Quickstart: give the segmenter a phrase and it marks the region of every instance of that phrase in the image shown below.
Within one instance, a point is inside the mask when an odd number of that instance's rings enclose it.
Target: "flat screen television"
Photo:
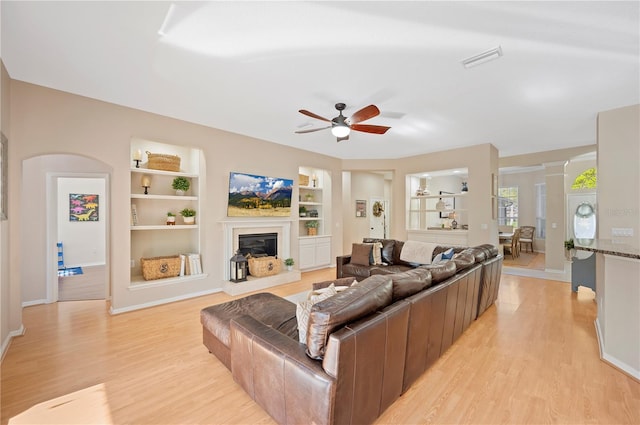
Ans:
[[[229,179],[229,188],[227,217],[289,217],[291,213],[291,202],[293,187],[293,180],[289,179],[271,177],[235,172],[231,172]]]

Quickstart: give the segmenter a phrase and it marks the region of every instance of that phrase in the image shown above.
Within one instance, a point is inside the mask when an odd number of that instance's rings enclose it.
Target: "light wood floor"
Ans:
[[[107,291],[107,269],[105,265],[87,266],[82,267],[84,273],[80,275],[74,275],[63,277],[58,277],[58,301],[92,300],[105,299]]]
[[[378,419],[377,424],[542,424],[640,424],[640,384],[600,360],[593,322],[597,313],[592,293],[572,293],[567,283],[516,276],[503,275],[498,302],[476,321],[446,353],[398,400]],[[273,420],[234,383],[230,373],[201,343],[200,308],[235,298],[224,294],[216,294],[114,316],[108,314],[106,301],[85,301],[34,306],[23,309],[26,335],[14,339],[2,364],[1,424],[34,404],[103,383],[111,419],[116,424],[274,424]],[[333,277],[335,269],[304,273],[302,282],[275,287],[272,292],[284,296],[308,289],[311,282]]]

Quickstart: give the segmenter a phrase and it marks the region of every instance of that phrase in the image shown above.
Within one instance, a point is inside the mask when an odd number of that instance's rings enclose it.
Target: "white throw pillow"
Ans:
[[[328,298],[338,293],[333,283],[330,286],[310,292],[306,301],[298,302],[296,310],[296,316],[298,325],[299,339],[300,342],[306,345],[306,340],[310,311],[313,305]]]

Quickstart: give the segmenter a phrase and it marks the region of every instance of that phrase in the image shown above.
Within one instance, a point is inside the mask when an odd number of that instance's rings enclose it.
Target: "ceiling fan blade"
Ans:
[[[337,142],[340,142],[345,140],[349,140],[349,136],[348,135],[344,137],[337,137]]]
[[[353,124],[350,126],[352,130],[364,132],[368,133],[381,134],[385,134],[387,130],[388,130],[392,127],[380,126],[376,125],[358,124]]]
[[[328,129],[332,127],[331,125],[325,127],[302,130],[295,131],[295,133],[300,134],[313,132]]]
[[[349,118],[349,123],[354,124],[367,120],[376,116],[380,114],[379,109],[374,105],[370,105],[363,108],[356,112]]]
[[[318,119],[323,121],[330,122],[332,121],[328,119],[318,115],[312,112],[306,110],[300,109],[299,112],[310,117]]]

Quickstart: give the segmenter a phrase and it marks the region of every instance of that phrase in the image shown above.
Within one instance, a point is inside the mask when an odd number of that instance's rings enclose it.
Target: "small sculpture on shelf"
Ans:
[[[468,192],[468,189],[467,182],[462,182],[462,187],[461,192]]]

